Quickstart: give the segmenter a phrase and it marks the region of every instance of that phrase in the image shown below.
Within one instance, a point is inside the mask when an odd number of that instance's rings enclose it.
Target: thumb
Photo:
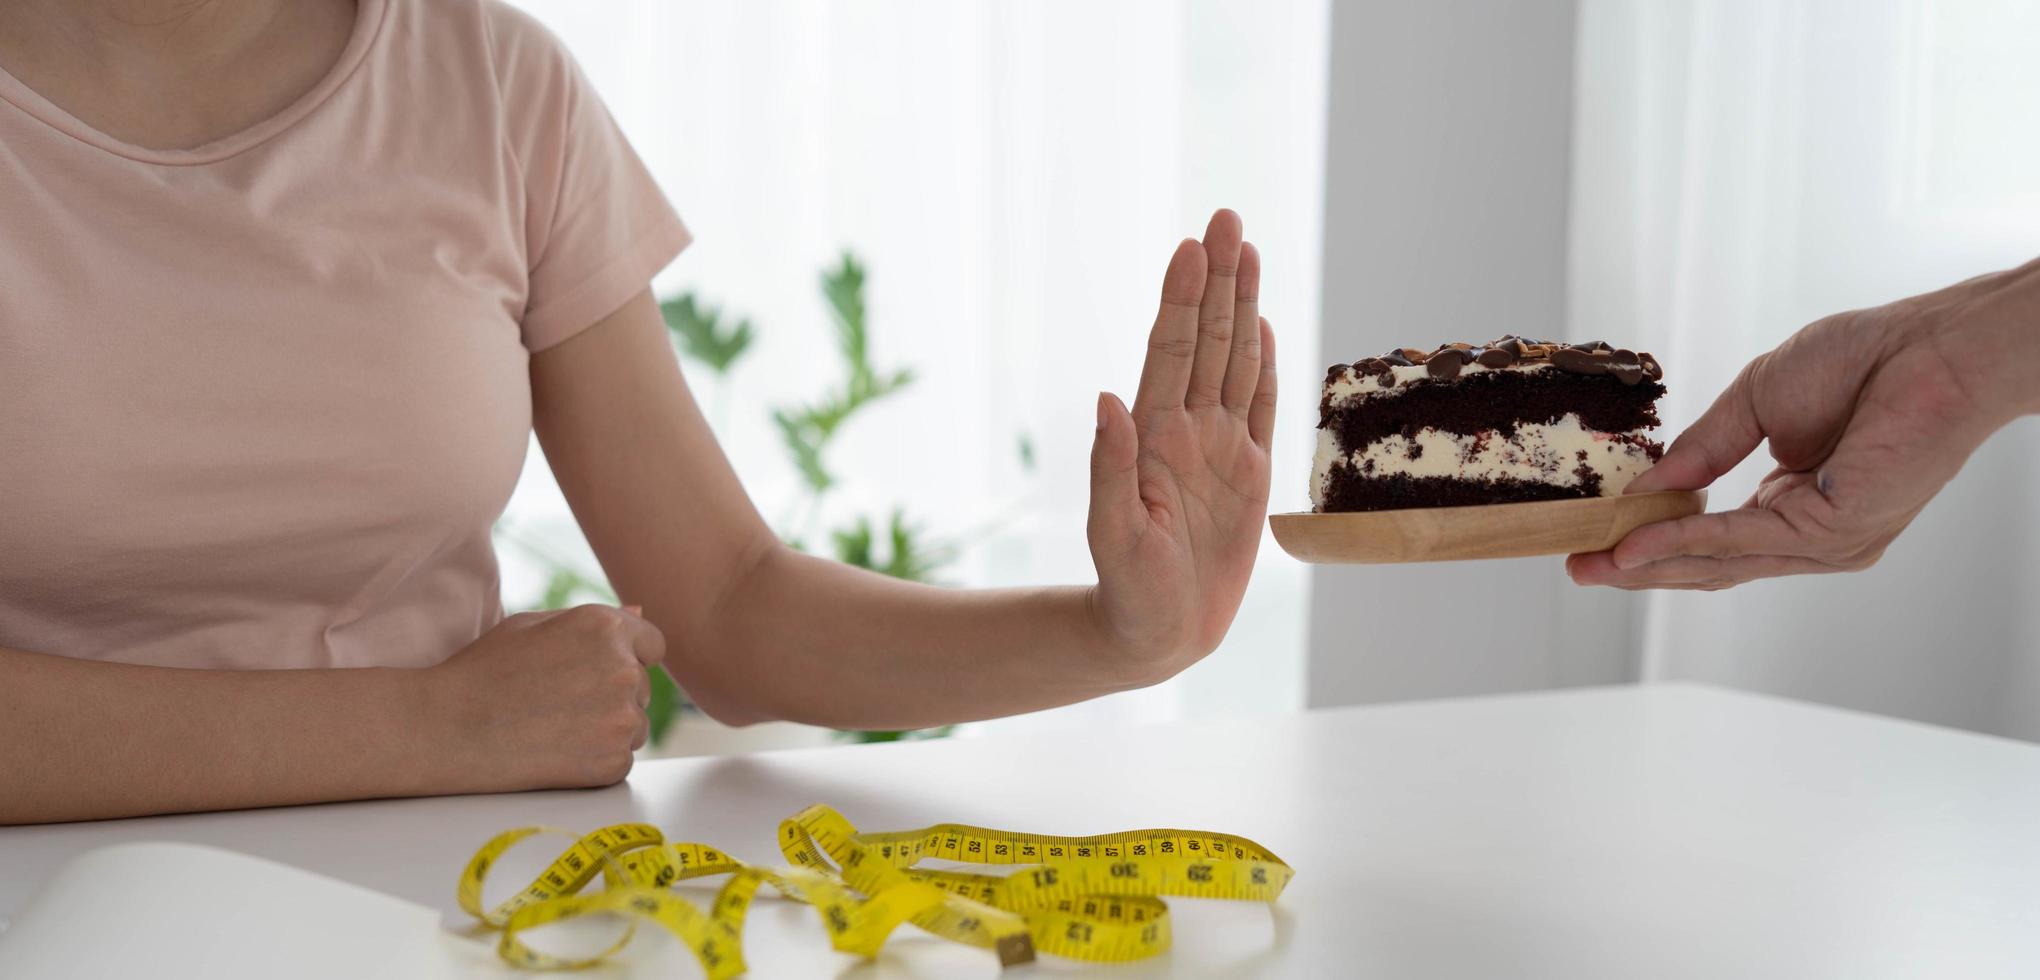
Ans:
[[[1138,441],[1135,423],[1123,402],[1112,393],[1100,392],[1097,406],[1097,427],[1091,461],[1091,495],[1088,530],[1094,553],[1100,545],[1115,542],[1133,526],[1133,518],[1145,514],[1140,500],[1137,463]]]
[[[1629,484],[1623,493],[1632,494],[1671,490],[1702,489],[1736,466],[1762,442],[1765,435],[1756,412],[1753,379],[1763,357],[1746,366],[1703,415],[1677,437],[1659,461]]]

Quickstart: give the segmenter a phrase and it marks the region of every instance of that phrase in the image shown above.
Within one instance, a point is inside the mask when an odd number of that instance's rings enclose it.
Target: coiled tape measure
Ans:
[[[1118,963],[1157,955],[1170,947],[1167,895],[1273,903],[1295,873],[1262,846],[1236,835],[1178,830],[1140,830],[1090,837],[1059,837],[947,824],[909,831],[862,833],[827,805],[814,805],[781,822],[777,841],[791,867],[773,870],[748,865],[707,844],[668,842],[655,826],[622,823],[581,836],[526,887],[491,910],[482,908],[482,886],[496,859],[518,842],[540,833],[569,833],[541,827],[518,828],[493,837],[480,848],[461,874],[457,895],[461,908],[501,935],[497,951],[513,965],[546,970],[583,968],[601,961],[629,943],[630,931],[601,953],[577,958],[554,956],[526,945],[521,933],[543,925],[604,913],[658,924],[692,950],[711,980],[722,980],[745,972],[740,935],[751,902],[762,884],[815,907],[835,949],[871,957],[903,921],[950,940],[992,950],[1004,966],[1031,961],[1037,951],[1080,960]],[[707,912],[667,888],[679,880],[729,874]],[[927,857],[972,864],[1022,866],[1006,875],[916,868]],[[599,874],[606,888],[582,894]]]

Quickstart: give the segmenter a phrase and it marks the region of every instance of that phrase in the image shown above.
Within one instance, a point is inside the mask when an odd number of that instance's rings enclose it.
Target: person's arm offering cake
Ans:
[[[1320,408],[1319,441],[1309,487],[1314,512],[1323,513],[1489,504],[1619,495],[1632,479],[1658,459],[1664,449],[1645,434],[1660,424],[1654,404],[1664,393],[1661,367],[1653,357],[1597,342],[1567,345],[1508,336],[1481,347],[1457,342],[1428,352],[1409,347],[1328,370]]]

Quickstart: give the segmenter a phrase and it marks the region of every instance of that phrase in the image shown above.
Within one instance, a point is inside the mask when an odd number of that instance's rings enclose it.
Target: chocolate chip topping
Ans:
[[[1467,350],[1449,346],[1434,353],[1426,361],[1428,375],[1434,378],[1449,379],[1457,376],[1465,365],[1473,359]]]
[[[1560,347],[1551,351],[1549,355],[1550,362],[1557,368],[1573,373],[1595,375],[1607,373],[1610,357],[1605,352],[1593,352],[1571,347]]]
[[[1493,370],[1518,364],[1544,362],[1569,373],[1587,375],[1610,375],[1625,385],[1634,385],[1645,379],[1662,380],[1663,368],[1652,355],[1618,348],[1599,340],[1570,344],[1530,339],[1510,334],[1484,345],[1456,342],[1444,344],[1429,352],[1416,348],[1395,348],[1377,358],[1366,358],[1351,367],[1362,376],[1380,375],[1383,385],[1393,384],[1393,368],[1425,364],[1431,378],[1450,379],[1458,376],[1467,364],[1477,363]]]
[[[1638,356],[1635,352],[1625,349],[1616,349],[1610,355],[1611,363],[1608,371],[1625,385],[1634,385],[1641,381],[1645,373]]]

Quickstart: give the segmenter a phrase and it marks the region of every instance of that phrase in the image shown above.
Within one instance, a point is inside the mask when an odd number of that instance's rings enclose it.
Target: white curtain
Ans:
[[[1690,422],[1746,361],[1822,314],[1885,302],[2040,255],[2040,5],[2014,0],[1813,0],[1799,1],[1583,0],[1580,11],[1569,296],[1571,336],[1633,339],[1668,365],[1667,431]],[[1997,435],[1869,573],[1760,582],[1717,594],[1664,594],[1645,598],[1641,677],[1699,679],[2030,739],[2040,737],[2040,429],[2030,419]],[[1762,450],[1715,492],[1715,507],[1738,504],[1770,465]]]
[[[970,586],[1091,580],[1083,533],[1096,391],[1132,393],[1167,255],[1219,205],[1238,208],[1267,259],[1264,304],[1280,335],[1280,370],[1289,383],[1275,468],[1299,484],[1308,467],[1313,418],[1326,0],[1087,3],[912,0],[867,3],[518,0],[566,41],[698,239],[658,284],[664,293],[686,288],[757,323],[760,340],[725,391],[688,366],[738,471],[770,521],[801,522],[787,506],[798,488],[767,407],[810,398],[839,371],[816,276],[846,246],[867,263],[875,362],[917,371],[913,387],[849,426],[832,454],[844,486],[811,529],[900,506],[936,535],[966,544],[948,580]],[[1169,685],[1010,725],[1075,724],[1287,709],[1301,702],[1304,573],[1269,543],[1229,647]],[[593,568],[536,449],[506,523]],[[514,547],[504,547],[506,599],[514,606],[535,601],[543,574]],[[1029,436],[1039,465],[1028,473],[1015,446]]]

